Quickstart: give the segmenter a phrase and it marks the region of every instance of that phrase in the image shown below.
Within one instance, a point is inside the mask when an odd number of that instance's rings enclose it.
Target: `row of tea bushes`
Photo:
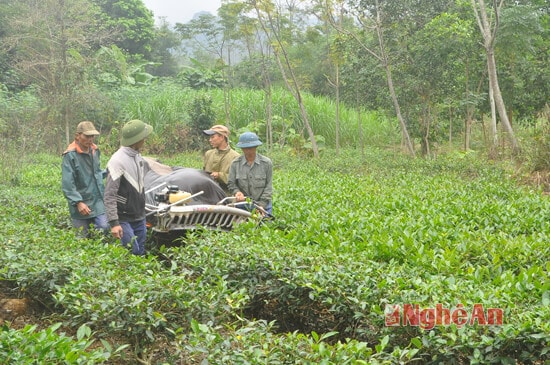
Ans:
[[[23,168],[20,186],[7,186],[0,191],[0,200],[6,212],[0,218],[2,279],[11,281],[31,297],[39,298],[68,329],[91,328],[90,339],[105,340],[99,343],[116,348],[129,344],[123,353],[104,349],[112,361],[132,363],[131,356],[159,363],[401,363],[518,363],[543,362],[548,359],[550,328],[549,233],[550,204],[546,197],[515,185],[504,170],[462,157],[425,161],[394,157],[380,151],[371,153],[362,161],[354,154],[314,162],[275,156],[275,221],[259,226],[252,222],[241,225],[231,233],[197,232],[188,236],[181,247],[152,249],[148,257],[134,257],[106,237],[77,241],[69,226],[65,203],[59,189],[59,166],[53,157],[37,156],[36,165]],[[459,326],[456,321],[428,328],[429,322],[397,322],[398,326],[388,326],[388,309],[417,305],[422,309],[433,309],[440,305],[455,313],[462,306],[470,316],[477,303],[486,308],[502,309],[503,323],[487,326],[478,321]],[[75,339],[75,351],[83,350]]]

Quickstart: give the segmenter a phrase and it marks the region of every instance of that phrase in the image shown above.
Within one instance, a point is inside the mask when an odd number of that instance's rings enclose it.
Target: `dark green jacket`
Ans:
[[[62,187],[63,193],[68,202],[71,218],[76,219],[86,219],[93,218],[105,213],[105,207],[103,201],[104,186],[103,177],[103,173],[100,167],[100,152],[96,145],[92,145],[91,153],[84,153],[76,142],[71,143],[63,154],[62,167]],[[82,216],[76,208],[77,203],[81,201],[86,203],[93,212],[87,216]]]

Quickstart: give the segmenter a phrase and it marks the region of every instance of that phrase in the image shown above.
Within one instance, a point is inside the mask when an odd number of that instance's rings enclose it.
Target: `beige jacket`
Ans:
[[[204,156],[204,170],[210,173],[213,172],[219,172],[219,177],[217,181],[224,190],[227,189],[227,184],[229,171],[232,161],[236,158],[240,156],[240,154],[234,150],[229,147],[224,150],[212,149],[207,151]]]

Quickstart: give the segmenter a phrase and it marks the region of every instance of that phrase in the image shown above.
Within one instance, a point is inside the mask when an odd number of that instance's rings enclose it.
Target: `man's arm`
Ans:
[[[266,175],[266,185],[259,199],[259,202],[261,206],[265,208],[267,205],[272,199],[272,192],[273,188],[272,188],[273,166],[271,160],[266,160],[266,167],[265,171]]]
[[[212,169],[212,151],[214,150],[209,150],[205,152],[203,159],[203,170],[209,173],[211,173]]]
[[[108,172],[106,181],[105,186],[104,199],[104,203],[106,211],[107,218],[111,227],[119,225],[118,219],[117,202],[117,197],[121,179],[119,178],[113,181],[112,175]]]
[[[76,188],[75,170],[74,163],[71,156],[68,153],[63,156],[62,165],[62,190],[64,195],[71,205],[76,206],[78,202],[82,201],[82,197]]]
[[[232,162],[232,163],[230,167],[228,177],[228,181],[227,183],[229,192],[233,195],[240,191],[238,186],[237,183],[236,177],[237,173],[238,163],[236,159]]]
[[[117,197],[121,179],[120,177],[113,181],[111,174],[107,173],[107,177],[105,186],[104,199],[104,203],[106,211],[107,219],[111,228],[111,232],[113,236],[118,239],[121,239],[123,235],[123,230],[118,220],[117,201]]]

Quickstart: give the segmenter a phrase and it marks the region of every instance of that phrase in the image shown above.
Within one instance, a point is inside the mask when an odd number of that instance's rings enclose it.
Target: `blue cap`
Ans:
[[[259,138],[255,133],[251,132],[246,132],[242,134],[241,134],[239,138],[239,140],[237,144],[237,147],[241,148],[245,148],[256,147],[262,145],[262,143],[259,139]]]

